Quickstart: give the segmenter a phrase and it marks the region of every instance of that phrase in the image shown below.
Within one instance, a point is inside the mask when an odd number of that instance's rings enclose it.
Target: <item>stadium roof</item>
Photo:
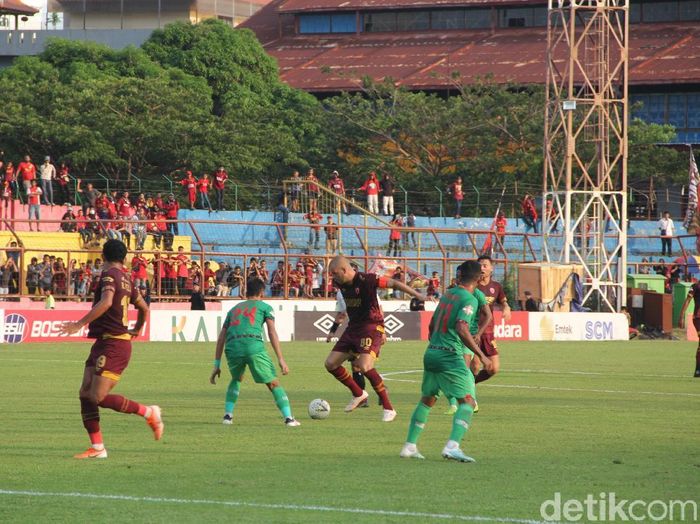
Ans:
[[[362,77],[368,76],[378,81],[389,78],[410,89],[431,90],[447,90],[454,85],[453,73],[458,73],[461,81],[468,83],[487,76],[500,83],[545,83],[546,28],[541,27],[486,30],[417,31],[384,33],[370,32],[351,34],[295,35],[292,14],[279,12],[279,6],[326,5],[338,5],[343,2],[327,0],[274,0],[242,25],[254,31],[268,52],[278,60],[281,78],[294,87],[317,93],[357,90]],[[662,23],[632,24],[630,28],[630,85],[700,84],[700,24],[689,22]],[[347,4],[387,4],[392,0],[348,0]],[[417,2],[425,0],[404,0],[403,4]]]
[[[470,7],[485,5],[502,5],[545,4],[544,0],[345,0],[283,0],[277,11],[283,13],[306,12],[314,11],[375,10],[402,9],[431,8]]]
[[[39,9],[29,6],[25,4],[19,0],[0,0],[0,14],[23,15],[33,15],[39,12]]]

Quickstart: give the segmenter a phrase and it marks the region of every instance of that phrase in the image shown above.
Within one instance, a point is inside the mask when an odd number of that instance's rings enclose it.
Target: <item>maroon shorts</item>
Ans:
[[[496,341],[493,333],[483,333],[480,339],[480,348],[484,354],[488,357],[499,355]]]
[[[365,326],[348,326],[341,337],[335,345],[332,351],[354,354],[370,354],[376,358],[378,358],[384,337],[384,325],[369,324]]]
[[[114,339],[99,339],[93,344],[88,358],[85,363],[85,368],[93,368],[95,375],[102,376],[113,380],[118,381],[128,365],[130,358],[132,349],[130,340]]]

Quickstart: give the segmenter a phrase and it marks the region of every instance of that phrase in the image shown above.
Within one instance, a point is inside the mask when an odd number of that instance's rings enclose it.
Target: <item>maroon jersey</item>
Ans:
[[[99,302],[104,291],[112,290],[114,294],[112,304],[109,309],[98,318],[89,324],[88,338],[103,338],[107,336],[115,337],[126,334],[128,330],[128,307],[135,302],[138,296],[137,291],[133,288],[130,276],[117,267],[113,267],[103,272],[97,278],[93,306]]]
[[[504,292],[501,284],[492,279],[488,284],[484,285],[479,284],[477,287],[484,295],[493,313],[494,308],[494,303],[501,303],[506,300],[506,296]],[[494,324],[492,320],[486,328],[484,333],[491,334],[494,332]]]
[[[349,331],[360,326],[368,324],[379,325],[383,325],[384,319],[377,295],[377,288],[386,288],[386,279],[370,273],[365,273],[357,272],[352,282],[340,288],[341,292],[346,304],[346,309],[349,319],[349,325],[346,331]]]
[[[693,318],[700,318],[700,282],[695,282],[692,286],[688,294],[693,298],[694,305],[693,314]]]

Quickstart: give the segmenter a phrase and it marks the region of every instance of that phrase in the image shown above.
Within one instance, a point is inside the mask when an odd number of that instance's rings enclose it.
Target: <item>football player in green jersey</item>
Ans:
[[[460,448],[460,443],[470,425],[476,400],[474,377],[469,367],[472,358],[476,354],[486,369],[490,369],[492,363],[483,353],[470,333],[470,324],[480,308],[473,293],[482,271],[479,262],[469,261],[463,263],[458,270],[458,286],[447,291],[442,297],[430,323],[430,340],[424,356],[424,371],[422,385],[422,396],[411,417],[407,439],[400,453],[400,457],[424,459],[415,445],[425,425],[431,408],[435,404],[437,395],[441,390],[447,397],[456,397],[459,406],[453,417],[452,431],[442,453],[443,458],[464,462],[474,462],[474,459],[464,454]]]
[[[249,279],[246,288],[246,300],[233,307],[227,315],[217,341],[213,370],[210,379],[211,384],[216,384],[216,378],[221,376],[220,363],[221,355],[225,353],[232,379],[227,389],[223,424],[232,424],[233,411],[240,392],[240,385],[246,367],[250,369],[251,375],[256,383],[264,383],[271,392],[287,426],[293,427],[301,425],[293,416],[287,395],[277,379],[275,367],[265,348],[263,337],[263,326],[267,327],[270,342],[277,357],[282,374],[287,375],[289,370],[281,352],[278,335],[275,328],[273,310],[271,306],[262,301],[266,285],[261,279]]]

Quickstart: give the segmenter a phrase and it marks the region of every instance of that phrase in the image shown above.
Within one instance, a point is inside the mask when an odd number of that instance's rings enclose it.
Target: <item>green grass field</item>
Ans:
[[[398,458],[411,412],[419,396],[423,343],[402,343],[385,346],[378,368],[385,373],[398,416],[394,423],[382,423],[375,395],[371,393],[372,406],[347,415],[342,412],[349,393],[323,370],[323,361],[330,346],[319,343],[291,343],[283,346],[292,373],[282,378],[301,428],[284,427],[267,388],[244,381],[233,426],[222,426],[224,388],[229,376],[215,387],[208,383],[214,346],[201,344],[136,343],[130,367],[115,392],[145,403],[162,405],[166,427],[162,442],[155,442],[143,419],[102,409],[102,428],[110,458],[102,461],[77,461],[70,457],[89,445],[80,420],[77,392],[89,345],[52,344],[0,346],[0,522],[100,522],[113,521],[182,522],[434,522],[443,521],[522,522],[540,520],[540,504],[560,491],[563,498],[584,499],[588,493],[615,492],[620,499],[698,500],[700,481],[700,380],[691,378],[694,362],[694,343],[657,341],[620,343],[536,343],[502,344],[502,373],[478,389],[480,407],[463,447],[478,463],[469,465],[443,461],[439,453],[449,433],[451,417],[444,415],[444,400],[434,409],[419,445],[427,461],[411,461]],[[308,419],[307,402],[321,396],[333,406],[330,418],[322,422]]]

